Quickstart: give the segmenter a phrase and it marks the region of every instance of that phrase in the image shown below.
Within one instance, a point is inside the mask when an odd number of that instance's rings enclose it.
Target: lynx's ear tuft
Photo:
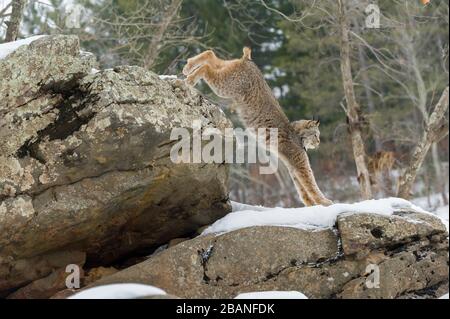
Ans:
[[[243,52],[244,56],[243,54],[243,59],[252,60],[251,52],[252,54],[252,52],[250,48],[248,47],[244,47]]]

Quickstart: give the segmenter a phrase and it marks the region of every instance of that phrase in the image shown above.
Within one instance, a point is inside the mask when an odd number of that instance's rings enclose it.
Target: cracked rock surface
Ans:
[[[125,282],[132,282],[153,285],[182,298],[233,298],[241,293],[259,291],[299,291],[311,298],[437,298],[448,286],[448,234],[444,226],[438,218],[420,213],[403,211],[391,217],[375,214],[344,214],[339,217],[335,228],[318,231],[278,227],[252,227],[223,234],[209,235],[190,240],[164,251],[141,263],[95,282],[93,286]],[[364,254],[359,254],[353,247],[363,247]]]
[[[47,276],[54,270],[70,264],[107,264],[141,249],[150,249],[175,238],[189,234],[223,216],[231,210],[227,190],[228,169],[226,165],[174,164],[169,157],[172,144],[170,136],[172,128],[191,127],[194,120],[200,120],[203,127],[223,129],[231,126],[222,111],[176,80],[161,80],[158,76],[139,67],[120,67],[110,70],[96,71],[97,63],[92,55],[80,52],[78,37],[71,36],[50,36],[41,38],[19,49],[0,61],[0,296]]]

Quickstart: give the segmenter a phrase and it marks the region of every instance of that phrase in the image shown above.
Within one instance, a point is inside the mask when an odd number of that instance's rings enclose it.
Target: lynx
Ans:
[[[283,111],[262,73],[252,60],[250,48],[244,48],[244,54],[241,59],[231,60],[223,60],[218,58],[213,51],[209,50],[189,59],[183,70],[188,85],[195,86],[200,80],[204,80],[217,96],[232,100],[237,107],[237,112],[240,118],[248,128],[255,128],[278,129],[278,151],[277,155],[285,164],[289,170],[301,199],[306,206],[319,205],[332,205],[331,201],[325,197],[318,187],[305,150],[306,146],[302,142],[301,133],[296,130],[296,125],[292,125]]]

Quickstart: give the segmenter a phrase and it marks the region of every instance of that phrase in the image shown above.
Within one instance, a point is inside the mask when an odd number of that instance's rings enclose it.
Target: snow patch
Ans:
[[[431,212],[435,212],[441,208],[441,207],[445,206],[443,198],[441,193],[436,193],[428,196],[415,198],[411,200],[412,203],[422,208],[427,211]],[[448,199],[449,194],[447,193],[446,195]]]
[[[438,208],[435,212],[435,214],[441,218],[446,220],[449,221],[449,205],[446,206]]]
[[[273,226],[297,228],[299,229],[316,230],[333,227],[335,225],[338,215],[345,213],[374,213],[387,216],[391,216],[395,212],[403,209],[407,209],[435,216],[435,215],[427,212],[408,201],[397,198],[386,198],[388,199],[370,200],[352,204],[337,204],[327,207],[321,206],[317,206],[302,208],[275,208],[267,209],[234,203],[233,206],[234,211],[216,222],[205,230],[201,235],[226,233],[240,229],[257,226]],[[448,227],[448,222],[443,220],[443,223]]]
[[[305,295],[299,292],[293,291],[289,292],[277,291],[269,291],[265,292],[260,292],[246,293],[238,295],[235,299],[239,299],[262,300],[260,299],[270,300],[283,299],[281,300],[296,299],[308,299]]]
[[[28,45],[34,41],[38,40],[38,39],[47,36],[45,35],[40,35],[38,36],[34,36],[24,39],[12,42],[8,42],[3,44],[0,44],[0,60],[5,58],[9,55],[15,51],[20,47],[24,45]]]
[[[163,295],[167,295],[166,292],[158,288],[152,286],[137,284],[114,284],[112,285],[108,285],[96,287],[89,289],[85,290],[70,297],[67,299],[134,299],[151,296]]]
[[[178,79],[177,75],[159,75],[159,78],[162,80],[174,80]]]
[[[232,208],[232,212],[237,212],[246,210],[259,211],[266,211],[271,209],[261,206],[256,206],[248,205],[232,201],[231,202]]]
[[[449,299],[449,294],[447,294],[443,296],[438,299]]]

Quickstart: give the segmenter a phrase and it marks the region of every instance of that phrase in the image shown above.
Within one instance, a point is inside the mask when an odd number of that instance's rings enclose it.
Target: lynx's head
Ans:
[[[320,132],[319,128],[320,124],[320,121],[312,120],[299,120],[301,121],[291,122],[294,129],[300,137],[302,141],[303,145],[306,150],[311,149],[315,149],[319,146],[320,142]]]

